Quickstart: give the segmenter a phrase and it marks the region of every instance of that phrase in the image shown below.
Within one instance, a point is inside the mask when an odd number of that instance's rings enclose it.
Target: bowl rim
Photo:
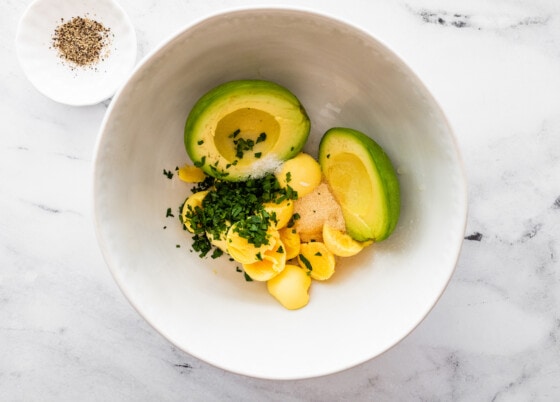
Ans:
[[[426,318],[438,303],[446,290],[456,270],[464,240],[452,243],[453,266],[449,271],[431,306],[422,314],[418,316],[415,322],[410,326],[409,330],[397,337],[385,349],[373,356],[368,355],[359,360],[336,369],[329,369],[307,375],[283,375],[279,376],[259,375],[252,371],[235,368],[209,361],[196,352],[177,344],[169,338],[164,330],[156,326],[141,310],[134,302],[126,287],[118,278],[115,271],[113,260],[101,231],[97,216],[97,202],[95,193],[97,170],[97,164],[100,150],[110,117],[128,83],[148,64],[153,57],[162,51],[174,41],[187,32],[213,19],[244,12],[291,12],[309,15],[330,20],[343,25],[377,42],[403,67],[430,99],[439,115],[442,123],[447,129],[455,155],[458,173],[458,185],[463,196],[458,200],[464,208],[460,217],[460,233],[463,238],[466,231],[468,215],[468,184],[464,161],[454,129],[443,109],[431,90],[398,52],[377,36],[366,30],[356,23],[320,10],[307,7],[288,5],[248,5],[224,8],[201,16],[177,29],[160,42],[139,61],[113,97],[106,111],[99,129],[96,141],[94,146],[91,191],[91,204],[92,218],[96,237],[105,262],[120,291],[125,297],[127,301],[150,326],[167,341],[183,352],[200,360],[214,367],[239,375],[267,380],[285,381],[294,380],[304,380],[332,375],[364,364],[385,354],[409,336]]]

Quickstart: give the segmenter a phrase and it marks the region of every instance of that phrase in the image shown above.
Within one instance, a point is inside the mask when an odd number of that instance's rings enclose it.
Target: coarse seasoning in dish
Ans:
[[[59,58],[68,63],[71,68],[82,67],[91,67],[102,61],[109,56],[109,48],[112,36],[111,30],[96,20],[85,17],[76,16],[66,22],[62,19],[52,35],[52,47],[57,51]]]

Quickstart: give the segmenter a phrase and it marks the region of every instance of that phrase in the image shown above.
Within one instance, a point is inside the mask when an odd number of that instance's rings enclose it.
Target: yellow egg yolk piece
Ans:
[[[319,280],[327,280],[335,273],[335,257],[326,247],[324,243],[320,242],[301,243],[299,254],[297,258],[300,266],[308,271],[312,279]]]
[[[294,201],[287,199],[279,203],[273,202],[264,203],[263,207],[270,215],[274,214],[275,220],[270,223],[272,227],[277,230],[283,228],[287,225],[293,214],[294,208]]]
[[[204,181],[206,175],[203,170],[195,166],[190,165],[186,164],[180,168],[177,172],[179,178],[183,181],[189,183],[195,183]]]
[[[207,232],[206,231],[206,235],[211,244],[225,252],[227,252],[227,242],[226,237],[227,233],[221,233],[219,237],[214,237],[213,233]]]
[[[311,278],[304,269],[292,264],[287,264],[283,271],[267,282],[267,289],[270,294],[287,309],[293,310],[301,308],[307,305],[309,301],[309,290],[311,283]]]
[[[243,268],[246,274],[252,279],[256,281],[268,281],[276,276],[284,270],[286,263],[286,253],[284,252],[282,242],[278,239],[275,244],[274,248],[271,249],[264,252],[262,259],[250,264],[243,264]]]
[[[285,188],[289,185],[293,190],[297,191],[298,199],[310,193],[321,183],[322,177],[321,167],[315,159],[306,153],[301,153],[294,157],[284,162],[280,168],[275,174],[280,185]]]
[[[345,257],[349,257],[357,254],[365,247],[364,243],[356,241],[349,235],[327,224],[324,224],[322,234],[324,243],[328,250],[332,252],[336,256]]]
[[[278,231],[269,228],[266,234],[268,239],[268,243],[257,246],[249,242],[247,238],[241,236],[237,229],[239,223],[235,223],[229,229],[226,237],[227,251],[234,260],[242,264],[251,264],[262,260],[266,252],[275,248],[280,240]]]
[[[193,194],[188,197],[183,205],[181,213],[183,223],[189,232],[194,233],[194,230],[192,226],[189,218],[189,214],[196,214],[196,208],[202,208],[202,203],[209,190],[197,192]]]
[[[300,236],[294,228],[285,227],[279,230],[280,238],[283,244],[286,255],[287,260],[293,259],[299,254],[300,248]]]

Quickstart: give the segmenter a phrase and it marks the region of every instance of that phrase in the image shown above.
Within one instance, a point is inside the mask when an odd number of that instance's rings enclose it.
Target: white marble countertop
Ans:
[[[229,0],[120,0],[137,30],[139,58],[181,27],[217,11],[244,5],[298,5],[342,18],[374,34],[398,53],[418,74],[441,104],[457,134],[469,182],[469,219],[463,248],[452,282],[432,312],[412,334],[382,356],[345,372],[308,380],[277,382],[249,378],[220,370],[174,348],[136,313],[118,289],[100,253],[93,230],[90,201],[93,148],[109,100],[96,106],[76,108],[57,104],[37,92],[26,79],[15,57],[14,41],[17,24],[29,0],[7,0],[0,5],[0,351],[0,401],[53,400],[121,400],[288,401],[292,400],[461,401],[560,401],[560,3],[556,0],[405,0],[391,1],[349,0],[255,1]]]

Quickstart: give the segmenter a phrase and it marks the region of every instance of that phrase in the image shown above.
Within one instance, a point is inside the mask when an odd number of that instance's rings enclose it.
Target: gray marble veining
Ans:
[[[277,382],[253,379],[225,372],[177,350],[140,318],[116,287],[97,247],[90,212],[92,155],[97,133],[110,100],[92,107],[74,108],[54,103],[37,92],[26,79],[15,58],[14,41],[17,23],[29,1],[4,1],[0,6],[0,272],[0,399],[8,401],[57,400],[344,401],[560,401],[560,4],[555,0],[504,0],[490,2],[479,0],[344,1],[284,0],[273,3],[303,7],[338,16],[374,34],[397,52],[419,75],[447,113],[461,147],[469,183],[469,219],[464,245],[454,277],[435,309],[408,338],[377,359],[340,373],[308,380]],[[217,11],[245,5],[269,5],[264,1],[120,0],[137,30],[141,58],[181,27]]]

